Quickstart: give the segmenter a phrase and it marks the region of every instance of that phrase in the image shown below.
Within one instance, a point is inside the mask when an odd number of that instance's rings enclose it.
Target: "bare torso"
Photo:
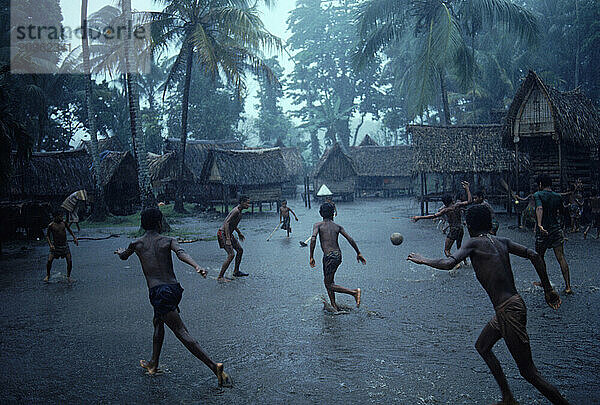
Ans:
[[[324,254],[326,254],[332,251],[341,251],[338,242],[338,237],[340,233],[343,229],[341,226],[330,220],[326,220],[315,224],[316,231],[319,236],[321,248]]]
[[[285,206],[286,207],[282,206],[281,208],[280,206],[280,212],[281,216],[285,218],[289,217],[290,210],[289,207]]]
[[[242,217],[242,212],[237,205],[228,215],[220,229],[221,230],[230,234],[237,228]]]
[[[51,235],[54,246],[63,246],[67,245],[67,241],[66,226],[64,222],[57,223],[53,222],[48,225],[48,233]]]
[[[455,205],[453,205],[444,210],[444,214],[447,220],[449,225],[452,227],[462,227],[462,217],[461,208]]]
[[[177,281],[173,269],[172,255],[171,255],[173,239],[161,235],[156,232],[147,232],[143,237],[131,243],[128,250],[133,250],[139,259],[149,288],[159,285],[166,284],[175,284]]]

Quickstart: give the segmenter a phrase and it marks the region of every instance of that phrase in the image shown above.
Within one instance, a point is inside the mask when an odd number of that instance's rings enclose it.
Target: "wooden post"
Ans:
[[[428,197],[427,178],[427,173],[424,173],[424,190],[426,197],[427,195],[425,202],[425,215],[429,215],[429,202]]]
[[[559,186],[560,192],[563,192],[563,177],[562,158],[562,151],[560,138],[558,142],[558,146],[559,172]]]
[[[424,175],[421,171],[420,176],[420,200],[421,216],[425,215],[424,214],[424,179]]]
[[[307,193],[308,209],[311,209],[310,190],[310,179],[307,175]]]

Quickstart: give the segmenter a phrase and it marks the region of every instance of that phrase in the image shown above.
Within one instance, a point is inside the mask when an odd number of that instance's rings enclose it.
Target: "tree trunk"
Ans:
[[[319,160],[320,156],[320,145],[318,137],[318,130],[314,129],[310,131],[311,149],[311,153],[313,166],[315,166]]]
[[[183,213],[185,212],[183,201],[184,187],[185,181],[184,177],[185,173],[185,156],[187,137],[187,130],[189,102],[189,97],[191,82],[193,59],[193,50],[191,42],[188,42],[183,45],[187,47],[187,53],[186,70],[183,95],[182,104],[182,116],[180,145],[178,158],[179,168],[177,179],[177,189],[174,209],[176,212]]]
[[[108,209],[105,200],[104,190],[101,184],[100,159],[99,155],[96,122],[92,102],[92,81],[90,63],[89,39],[87,32],[87,20],[88,0],[82,0],[81,12],[82,44],[83,62],[85,77],[85,89],[86,105],[88,120],[88,127],[90,135],[91,145],[91,152],[93,164],[94,192],[94,202],[92,206],[92,214],[89,220],[99,222],[106,220]]]
[[[445,72],[443,68],[439,74],[440,79],[441,93],[443,106],[444,120],[444,125],[448,126],[451,125],[451,119],[450,115],[448,97],[445,80]]]
[[[131,60],[133,60],[131,38],[125,44],[125,57],[126,83],[130,117],[130,124],[132,136],[132,141],[135,146],[137,159],[138,181],[142,210],[150,208],[154,208],[159,207],[151,188],[148,167],[147,155],[145,142],[139,122],[137,118],[139,109],[139,97],[134,83],[136,74],[132,73]],[[132,21],[131,4],[131,0],[122,0],[122,10],[126,22]],[[170,231],[170,227],[163,216],[162,231],[166,232]]]
[[[361,114],[361,120],[359,124],[357,126],[354,132],[354,136],[352,146],[356,146],[357,138],[358,133],[360,129],[364,123],[365,114]]]

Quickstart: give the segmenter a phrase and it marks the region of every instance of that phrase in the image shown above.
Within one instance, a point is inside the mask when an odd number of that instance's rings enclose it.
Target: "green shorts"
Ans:
[[[550,248],[554,248],[558,247],[562,245],[564,241],[564,237],[562,229],[558,228],[547,233],[549,234],[544,235],[536,228],[536,244],[535,242],[536,251],[546,250]]]

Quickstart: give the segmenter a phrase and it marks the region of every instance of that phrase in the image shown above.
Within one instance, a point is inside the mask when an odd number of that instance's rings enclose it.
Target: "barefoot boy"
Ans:
[[[67,280],[71,282],[72,259],[70,250],[67,243],[67,231],[73,236],[73,240],[76,246],[78,246],[78,240],[68,225],[63,219],[62,213],[58,211],[53,214],[53,221],[48,226],[46,234],[46,238],[50,248],[50,251],[47,263],[47,274],[44,280],[45,282],[49,281],[52,264],[54,259],[66,258],[67,266]]]
[[[177,240],[159,235],[162,218],[162,214],[158,208],[150,208],[141,213],[141,226],[146,232],[143,237],[131,243],[127,249],[118,249],[115,253],[123,260],[127,260],[134,252],[139,258],[149,290],[149,297],[154,310],[154,318],[153,353],[150,361],[140,360],[140,365],[151,374],[155,374],[158,368],[160,354],[164,338],[164,324],[168,326],[189,351],[208,366],[217,377],[219,386],[230,383],[229,377],[223,370],[223,363],[214,363],[202,349],[199,344],[189,333],[179,314],[178,304],[181,300],[183,289],[177,281],[174,273],[171,252],[175,253],[179,260],[195,268],[205,278],[207,271],[203,269],[178,245]]]
[[[245,238],[238,227],[242,217],[242,211],[250,206],[250,200],[246,195],[239,198],[239,204],[233,208],[226,218],[223,224],[217,233],[217,238],[220,248],[224,249],[228,254],[227,258],[223,264],[217,280],[220,281],[227,281],[224,277],[226,271],[235,256],[235,262],[233,275],[236,277],[243,277],[249,275],[240,271],[239,268],[242,258],[243,252],[243,248],[233,234],[233,230],[237,232],[240,240],[243,242]],[[236,253],[234,256],[234,249]]]
[[[424,216],[414,216],[410,218],[415,222],[421,219],[432,219],[445,216],[449,224],[450,228],[447,235],[444,247],[444,252],[447,257],[451,255],[450,251],[455,241],[458,249],[461,248],[464,232],[462,221],[462,209],[473,202],[469,186],[469,183],[465,181],[461,183],[467,194],[467,201],[454,202],[451,196],[445,195],[442,199],[444,207],[435,214]]]
[[[357,307],[360,307],[361,296],[361,292],[360,288],[352,290],[334,284],[334,279],[335,273],[342,261],[341,251],[338,242],[338,237],[340,234],[345,237],[356,252],[358,262],[366,265],[366,261],[360,252],[356,243],[344,229],[343,227],[333,222],[334,210],[334,206],[329,203],[323,203],[320,208],[320,214],[323,218],[323,222],[319,222],[314,225],[310,245],[310,265],[313,269],[315,265],[314,252],[316,244],[317,234],[319,237],[322,250],[324,255],[323,260],[324,283],[331,302],[332,306],[337,312],[338,308],[335,301],[335,292],[352,295],[355,299]]]
[[[568,404],[567,400],[558,391],[541,376],[533,363],[526,326],[526,306],[516,289],[509,256],[512,254],[529,259],[534,266],[542,282],[546,301],[555,310],[561,305],[561,300],[550,284],[544,262],[539,254],[506,238],[495,237],[489,234],[492,225],[490,211],[484,205],[476,205],[468,209],[466,216],[467,226],[471,237],[461,249],[445,259],[429,259],[413,252],[406,259],[418,264],[423,264],[442,270],[449,270],[466,257],[470,257],[477,278],[487,293],[494,307],[496,314],[482,331],[476,343],[476,349],[487,364],[502,392],[502,404],[516,404],[508,383],[499,363],[492,350],[493,345],[501,338],[503,338],[523,377],[536,388],[549,400],[554,404]]]
[[[280,209],[280,217],[281,229],[286,230],[287,234],[288,238],[292,230],[291,228],[290,219],[290,213],[294,215],[295,220],[298,221],[298,219],[296,215],[293,210],[289,207],[287,205],[287,200],[283,200]]]

